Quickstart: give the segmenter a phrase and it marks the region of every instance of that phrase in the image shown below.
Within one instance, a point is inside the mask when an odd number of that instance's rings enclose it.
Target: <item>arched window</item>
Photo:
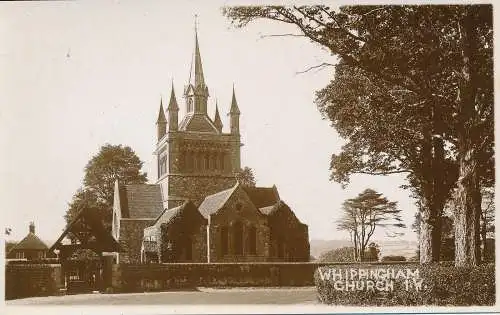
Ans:
[[[192,240],[190,237],[186,237],[185,243],[185,247],[184,254],[185,252],[184,259],[187,261],[191,261],[192,259]]]
[[[217,155],[215,154],[213,154],[210,156],[211,160],[211,169],[217,170],[218,166],[217,168]]]
[[[223,256],[228,254],[229,252],[229,231],[227,226],[223,226],[222,228],[221,226],[221,255]]]
[[[187,162],[188,168],[189,169],[187,170],[192,171],[194,167],[194,156],[192,152],[188,152],[187,154],[187,158],[188,164]]]
[[[256,250],[257,238],[256,227],[254,226],[249,226],[248,229],[247,238],[247,242],[248,254],[252,255],[256,255]]]
[[[240,222],[236,222],[233,226],[233,231],[232,235],[233,237],[232,241],[233,245],[233,251],[234,255],[242,255],[243,253],[243,227],[241,223]]]
[[[225,168],[224,158],[225,160],[225,154],[220,154],[219,157],[219,165],[221,170],[224,170]]]
[[[204,156],[204,168],[205,170],[209,170],[210,169],[209,160],[209,156],[210,155],[206,154]]]

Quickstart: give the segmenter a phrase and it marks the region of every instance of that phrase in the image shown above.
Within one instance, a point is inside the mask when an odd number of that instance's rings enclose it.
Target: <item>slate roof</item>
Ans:
[[[122,185],[119,187],[120,203],[123,218],[157,218],[159,214],[161,214],[163,210],[163,205],[160,185],[144,184],[130,184],[128,185]]]
[[[253,204],[258,208],[263,208],[272,206],[278,203],[280,199],[279,195],[276,188],[274,186],[270,188],[264,187],[243,187],[243,189],[249,197]]]
[[[209,117],[204,114],[200,114],[188,113],[183,119],[179,125],[179,130],[186,131],[206,132],[209,133],[218,133],[216,127]]]
[[[15,250],[48,250],[48,246],[39,238],[33,233],[30,232],[26,237],[14,246],[12,248],[10,251]]]
[[[168,223],[179,214],[188,203],[189,202],[184,202],[183,204],[174,208],[169,209],[165,209],[158,217],[155,221],[152,226],[155,227],[159,227],[160,225],[164,223]]]
[[[207,219],[210,215],[217,212],[227,201],[234,191],[238,186],[238,184],[233,187],[211,195],[207,196],[200,205],[199,208],[200,213]]]

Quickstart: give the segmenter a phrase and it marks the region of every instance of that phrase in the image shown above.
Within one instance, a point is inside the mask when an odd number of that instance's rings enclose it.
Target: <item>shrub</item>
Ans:
[[[370,290],[356,291],[352,290],[346,291],[337,290],[334,285],[335,281],[329,280],[325,277],[330,267],[319,267],[315,273],[315,283],[317,288],[319,301],[326,304],[345,305],[371,305],[375,306],[418,305],[448,305],[459,306],[482,305],[495,305],[495,269],[493,263],[470,268],[460,268],[447,264],[424,265],[412,264],[385,264],[371,265],[355,264],[344,267],[343,270],[356,269],[367,269],[392,268],[396,271],[409,269],[413,270],[418,269],[419,277],[422,281],[422,290],[415,290],[412,286],[407,290],[404,278],[393,279],[393,290],[384,291]],[[340,269],[336,267],[330,268]]]
[[[393,255],[389,255],[387,256],[383,256],[381,260],[382,262],[393,261],[406,261],[406,258],[403,256]]]

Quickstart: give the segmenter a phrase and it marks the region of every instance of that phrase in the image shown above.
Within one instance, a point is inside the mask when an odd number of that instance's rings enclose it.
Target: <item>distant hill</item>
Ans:
[[[417,241],[397,240],[387,240],[385,241],[375,241],[375,243],[379,244],[381,252],[380,253],[380,257],[392,255],[398,255],[406,257],[407,259],[415,256],[418,245]],[[348,240],[310,240],[310,254],[317,259],[323,253],[330,250],[347,246],[352,246],[352,243]]]

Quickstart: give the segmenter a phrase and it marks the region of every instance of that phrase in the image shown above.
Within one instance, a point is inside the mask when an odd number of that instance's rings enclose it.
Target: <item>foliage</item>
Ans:
[[[424,216],[421,243],[425,245],[421,257],[425,263],[439,258],[440,220],[443,207],[454,185],[459,186],[457,215],[463,235],[477,233],[473,222],[467,223],[468,212],[477,212],[473,199],[477,197],[478,182],[487,186],[494,180],[493,133],[493,48],[492,5],[400,6],[391,5],[377,6],[346,6],[336,9],[323,5],[313,6],[265,6],[224,8],[223,13],[237,27],[243,27],[254,20],[267,19],[298,26],[299,33],[280,35],[285,36],[302,36],[324,47],[340,59],[335,68],[335,79],[317,95],[318,108],[347,142],[340,153],[332,155],[332,179],[344,184],[348,183],[350,175],[356,173],[382,175],[406,173],[412,193],[419,198],[419,208]],[[457,242],[463,250],[475,245],[466,243],[475,237],[464,237]],[[459,262],[466,263],[467,257],[460,257]]]
[[[252,168],[248,167],[244,167],[243,169],[240,169],[240,171],[236,173],[236,178],[242,185],[250,187],[254,187],[256,186],[256,182],[254,174]]]
[[[318,261],[323,262],[355,262],[354,256],[355,252],[354,247],[340,247],[342,248],[333,249],[326,252],[322,253],[318,259]],[[378,256],[380,252],[378,245],[374,243],[370,243],[366,252],[365,250],[364,259],[366,261],[378,261]]]
[[[335,249],[322,253],[318,259],[319,261],[324,262],[353,262],[354,260],[354,247],[343,247]]]
[[[381,194],[371,189],[366,189],[355,198],[346,200],[343,204],[343,216],[337,222],[337,228],[343,231],[347,231],[353,243],[355,250],[355,261],[363,261],[365,251],[374,232],[377,227],[385,228],[387,232],[394,233],[389,228],[401,228],[405,227],[401,218],[401,210],[397,208],[397,202],[391,202]]]
[[[402,256],[394,255],[387,255],[389,256],[384,256],[381,258],[381,262],[398,261],[406,261],[406,257]]]
[[[102,219],[105,225],[110,229],[112,218],[112,212],[114,188],[115,180],[119,180],[120,184],[142,184],[147,182],[147,174],[141,172],[143,163],[131,148],[127,146],[106,144],[100,148],[99,152],[91,158],[85,168],[84,186],[78,189],[68,206],[69,207],[64,217],[68,225],[82,208],[97,208],[102,215]]]
[[[374,266],[364,265],[353,265],[343,267],[356,269],[361,268],[390,268],[406,270],[407,268],[414,269],[418,268],[420,276],[423,280],[423,290],[405,290],[404,279],[394,279],[394,289],[390,291],[342,291],[334,289],[334,281],[321,278],[320,269],[324,272],[330,267],[319,267],[315,273],[315,282],[320,302],[327,304],[340,305],[373,306],[403,306],[435,305],[448,306],[495,305],[495,266],[491,264],[465,268],[442,264],[414,265],[405,264],[401,265],[392,264],[388,265],[378,264]]]

